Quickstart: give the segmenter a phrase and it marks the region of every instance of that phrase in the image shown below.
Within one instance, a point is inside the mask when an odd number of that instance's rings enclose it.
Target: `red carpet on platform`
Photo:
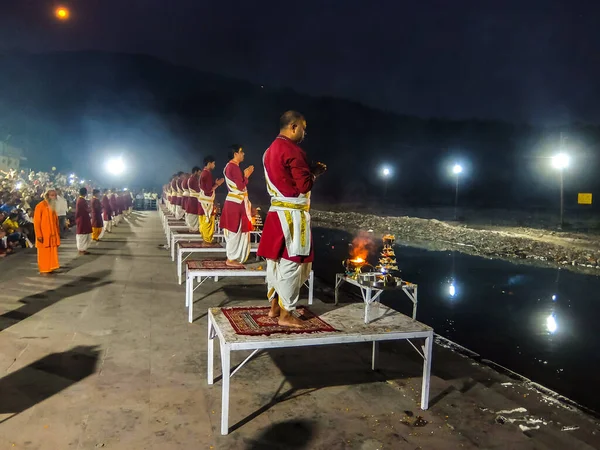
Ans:
[[[211,243],[201,241],[199,242],[188,242],[180,243],[180,248],[192,249],[199,248],[212,248],[221,249],[224,247],[219,243],[215,242]]]
[[[204,259],[200,260],[185,261],[187,266],[190,270],[206,270],[204,269],[213,270],[234,270],[241,271],[250,270],[244,267],[240,268],[227,266],[225,260],[209,260]]]
[[[323,332],[336,332],[336,330],[305,307],[298,307],[293,314],[303,320],[305,325],[301,328],[297,328],[285,327],[278,325],[277,319],[267,317],[271,307],[229,307],[221,309],[238,335],[268,335],[281,333],[286,334],[312,333]]]

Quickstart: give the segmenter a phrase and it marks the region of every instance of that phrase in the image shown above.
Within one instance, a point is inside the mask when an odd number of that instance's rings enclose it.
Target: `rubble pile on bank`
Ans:
[[[395,234],[398,241],[435,250],[456,250],[466,253],[485,257],[534,261],[553,266],[567,266],[582,271],[595,273],[600,267],[600,249],[570,245],[566,238],[563,243],[557,234],[549,231],[518,229],[519,237],[503,231],[469,228],[463,225],[455,225],[432,219],[425,219],[410,217],[386,217],[368,214],[351,212],[330,212],[313,210],[311,213],[313,226],[345,230],[352,233],[370,230],[376,235],[387,233]],[[552,236],[552,243],[539,238],[545,236]],[[531,235],[527,236],[528,231]]]

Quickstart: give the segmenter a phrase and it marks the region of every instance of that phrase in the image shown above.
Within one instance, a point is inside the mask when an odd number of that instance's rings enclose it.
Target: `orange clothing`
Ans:
[[[103,228],[101,227],[92,227],[92,240],[97,241],[99,241]]]
[[[58,219],[56,212],[51,209],[47,201],[44,200],[36,206],[34,214],[34,226],[36,238],[36,246],[38,254],[38,264],[40,273],[48,273],[54,271],[60,267],[58,259],[58,246],[60,246],[60,237]]]

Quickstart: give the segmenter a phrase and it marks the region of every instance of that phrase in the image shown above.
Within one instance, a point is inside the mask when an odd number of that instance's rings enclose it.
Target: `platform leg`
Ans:
[[[364,320],[365,324],[369,324],[369,312],[372,295],[372,291],[371,288],[366,288],[366,292],[364,297],[365,305],[365,318]]]
[[[341,276],[338,274],[336,274],[336,280],[335,285],[334,296],[335,302],[334,300],[334,305],[338,305],[339,295],[339,288],[342,282],[341,280],[342,280]]]
[[[314,273],[311,269],[309,276],[309,289],[308,304],[311,305],[313,304],[313,300],[314,282]]]
[[[379,342],[375,341],[373,341],[372,354],[372,370],[376,370],[378,365],[379,353]]]
[[[188,313],[188,322],[191,323],[193,322],[193,303],[194,305],[193,296],[193,291],[194,293],[193,286],[193,277],[189,277],[190,279],[189,286],[189,290],[190,296],[189,294]]]
[[[191,285],[193,282],[193,278],[189,277],[189,276],[186,269],[186,293],[185,306],[188,307],[189,307],[190,297],[190,292],[194,292],[191,289]]]
[[[167,226],[166,235],[166,247],[167,249],[170,248],[170,233],[168,228]]]
[[[183,284],[182,283],[182,253],[180,249],[178,252],[177,264],[177,268],[179,285]]]
[[[425,339],[425,343],[423,347],[424,360],[423,373],[422,389],[421,404],[421,409],[426,410],[428,409],[429,398],[430,378],[432,360],[432,356],[433,332]]]
[[[229,399],[230,379],[230,350],[228,346],[221,344],[221,348],[222,382],[222,401],[221,424],[221,435],[227,435],[229,427],[228,426]]]
[[[214,340],[215,334],[213,330],[213,325],[209,315],[208,324],[208,350],[207,348],[208,357],[207,366],[208,384],[211,385],[214,383]]]
[[[413,320],[416,320],[417,314],[418,296],[417,289],[418,289],[415,285],[413,296],[414,296],[413,311]]]
[[[172,238],[171,247],[171,255],[172,261],[175,261],[175,245],[176,247],[175,238],[173,234]]]

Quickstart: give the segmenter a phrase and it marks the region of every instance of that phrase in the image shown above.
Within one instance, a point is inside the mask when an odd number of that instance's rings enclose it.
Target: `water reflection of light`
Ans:
[[[453,282],[452,284],[449,285],[448,290],[450,297],[453,298],[456,296],[456,287]]]
[[[546,325],[548,332],[552,333],[552,334],[556,332],[558,327],[553,313],[546,318]]]
[[[556,301],[557,300],[557,296],[558,295],[554,294],[552,296],[552,301]]]

